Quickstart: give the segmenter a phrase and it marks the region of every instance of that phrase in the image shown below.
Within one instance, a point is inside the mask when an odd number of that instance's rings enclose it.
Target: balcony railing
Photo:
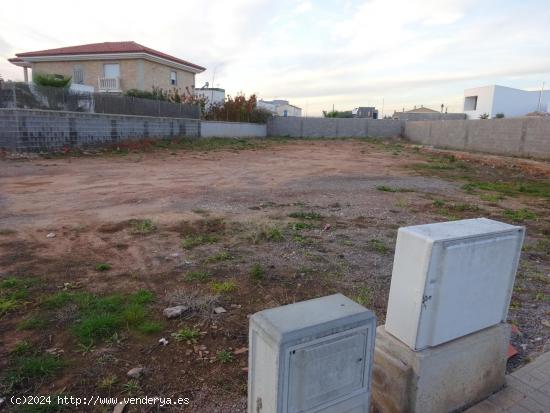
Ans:
[[[121,92],[120,81],[120,77],[100,77],[98,80],[98,88],[100,92]]]

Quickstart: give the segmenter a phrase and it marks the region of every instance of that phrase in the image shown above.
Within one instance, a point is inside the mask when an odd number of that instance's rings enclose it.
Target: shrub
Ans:
[[[62,75],[54,74],[46,74],[38,73],[33,76],[33,81],[35,85],[40,86],[60,88],[69,88],[71,81],[71,77],[67,77]]]

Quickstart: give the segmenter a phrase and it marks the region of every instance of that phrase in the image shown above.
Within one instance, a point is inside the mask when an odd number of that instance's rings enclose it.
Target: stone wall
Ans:
[[[403,136],[411,141],[440,148],[474,151],[505,155],[550,159],[550,119],[531,117],[518,118],[483,120],[418,121],[405,123]]]
[[[84,147],[115,143],[123,140],[186,137],[198,137],[200,133],[200,120],[193,119],[103,114],[19,109],[0,109],[0,147],[11,151],[26,152],[53,151],[66,147]]]
[[[401,112],[397,112],[392,116],[396,119],[408,121],[425,121],[429,120],[433,121],[438,120],[463,120],[467,119],[467,115],[464,113],[417,113]]]
[[[380,120],[356,118],[313,118],[291,117],[276,117],[269,120],[267,126],[267,136],[296,137],[326,137],[330,138],[337,137],[390,137],[401,136],[404,122],[397,120]]]

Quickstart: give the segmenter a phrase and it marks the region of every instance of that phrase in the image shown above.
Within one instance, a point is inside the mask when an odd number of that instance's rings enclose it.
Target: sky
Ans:
[[[303,115],[320,116],[323,110],[350,110],[359,106],[376,106],[384,115],[421,105],[437,109],[443,104],[451,112],[462,111],[464,88],[496,84],[532,90],[540,89],[543,80],[550,89],[550,9],[546,0],[486,1],[460,0],[281,0],[277,1],[261,0],[106,1],[98,0],[84,4],[76,1],[56,0],[55,7],[44,6],[45,2],[3,0],[0,9],[0,75],[5,79],[22,80],[23,70],[6,61],[16,53],[89,43],[131,40],[208,68],[195,79],[198,88],[206,82],[226,90],[226,94],[253,93],[264,99],[286,99],[303,109]]]

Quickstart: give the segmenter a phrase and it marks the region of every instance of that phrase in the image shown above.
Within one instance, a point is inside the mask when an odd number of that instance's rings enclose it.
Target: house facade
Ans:
[[[466,89],[464,92],[464,111],[469,119],[477,119],[482,115],[487,114],[489,118],[493,118],[498,114],[502,114],[506,117],[513,117],[524,116],[533,112],[550,112],[550,91],[530,91],[496,85],[492,85],[482,87]]]
[[[160,88],[167,91],[172,90],[177,90],[179,94],[192,93],[195,85],[195,75],[205,70],[203,67],[141,45],[132,41],[126,42],[110,42],[90,44],[16,54],[16,58],[8,59],[11,63],[23,67],[25,77],[25,81],[29,81],[28,69],[32,69],[32,73],[54,74],[72,77],[72,85],[81,85],[92,87],[95,92],[122,93],[131,89],[150,91],[154,88]]]
[[[289,101],[276,99],[277,100],[268,101],[262,100],[258,101],[257,106],[270,112],[274,115],[278,116],[287,117],[300,117],[301,115],[302,109],[296,106],[290,104]]]
[[[359,118],[363,118],[378,119],[378,110],[374,107],[360,107],[352,109],[352,113],[353,117]]]

